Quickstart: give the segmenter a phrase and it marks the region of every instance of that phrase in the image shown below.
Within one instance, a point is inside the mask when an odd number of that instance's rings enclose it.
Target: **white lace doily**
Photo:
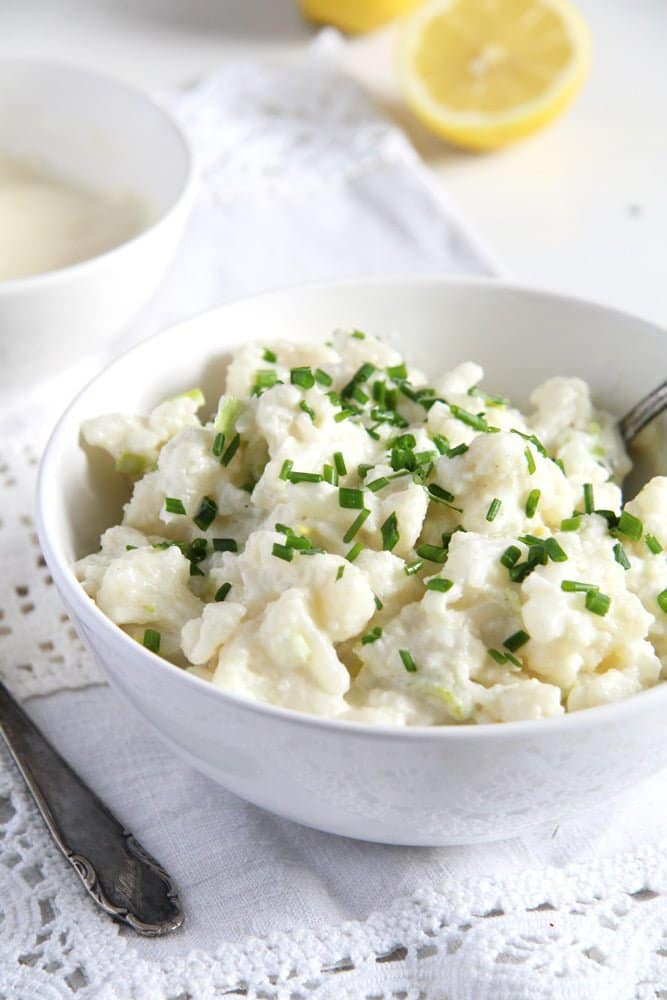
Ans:
[[[273,883],[290,887],[291,920],[253,937],[252,898],[236,907],[235,935],[226,926],[214,944],[184,949],[176,936],[157,945],[139,941],[95,909],[53,844],[3,748],[0,752],[0,999],[6,1000],[215,1000],[226,995],[261,1000],[603,1000],[667,999],[667,849],[660,845],[619,852],[594,863],[598,829],[570,828],[571,858],[586,856],[586,863],[559,868],[540,863],[540,838],[503,845],[496,852],[493,877],[483,877],[493,853],[392,851],[315,834],[263,815],[216,788],[205,804],[206,784],[128,723],[121,750],[142,772],[136,779],[138,802],[123,800],[133,784],[114,774],[114,744],[92,746],[96,707],[86,730],[75,709],[68,715],[59,699],[89,696],[53,693],[100,682],[97,669],[71,627],[39,551],[32,516],[36,464],[49,426],[78,377],[40,388],[22,408],[0,414],[0,674],[17,696],[48,695],[28,703],[28,710],[49,723],[56,743],[71,739],[67,754],[124,818],[146,823],[140,839],[150,836],[151,816],[173,823],[176,806],[157,796],[170,794],[169,779],[177,772],[180,787],[193,786],[202,799],[183,807],[183,850],[201,855],[179,877],[192,900],[201,881],[238,885],[255,870],[262,875],[254,898]],[[489,259],[429,178],[403,136],[374,112],[357,88],[312,56],[293,69],[229,65],[219,77],[174,101],[197,152],[204,182],[184,243],[159,293],[131,330],[118,339],[116,350],[165,325],[244,292],[306,279],[377,273],[491,272]],[[373,902],[357,921],[344,918],[355,909],[336,896],[337,886],[351,886],[366,877],[365,899]],[[207,836],[240,839],[242,849],[207,857]],[[373,885],[372,866],[387,876],[382,888]]]

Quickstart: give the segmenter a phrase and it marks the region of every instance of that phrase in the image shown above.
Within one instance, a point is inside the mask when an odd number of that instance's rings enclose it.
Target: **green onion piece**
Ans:
[[[586,592],[585,603],[586,609],[600,616],[605,616],[608,612],[610,607],[611,601],[610,597],[596,589]]]
[[[338,486],[338,475],[336,471],[333,466],[329,464],[325,464],[323,467],[323,472],[322,474],[323,480],[331,485]]]
[[[543,545],[549,558],[554,562],[562,562],[567,561],[568,557],[566,553],[554,537],[550,537],[544,541]]]
[[[381,530],[384,551],[391,551],[398,542],[400,537],[398,528],[396,512],[392,512],[382,525]]]
[[[280,480],[287,481],[293,466],[293,460],[286,459],[283,463],[279,476]]]
[[[367,633],[367,634],[362,637],[361,641],[363,645],[371,644],[378,640],[383,634],[383,630],[380,626],[376,626]]]
[[[231,589],[232,585],[230,582],[227,582],[222,584],[215,594],[214,599],[215,602],[220,602],[224,601],[228,594]]]
[[[240,435],[236,432],[221,458],[221,464],[224,466],[228,466],[232,460],[238,449],[240,442]]]
[[[359,514],[352,523],[346,532],[343,537],[343,542],[348,543],[352,540],[367,519],[370,515],[370,510],[366,509],[362,509]]]
[[[651,534],[646,534],[645,539],[646,545],[653,554],[658,554],[663,551],[663,547],[660,542],[655,536]]]
[[[361,331],[357,330],[355,330],[349,335],[355,339],[359,340],[363,340],[366,338],[366,334]]]
[[[428,492],[433,499],[440,500],[450,503],[455,499],[454,495],[449,491],[443,488],[437,484],[433,483],[428,486]]]
[[[451,414],[461,422],[473,429],[486,433],[494,432],[498,429],[489,426],[484,416],[471,413],[463,408],[453,404],[448,404]]]
[[[432,439],[437,449],[440,454],[446,454],[449,450],[449,444],[446,438],[443,435],[435,434]]]
[[[149,628],[144,631],[143,644],[147,649],[155,653],[158,653],[160,649],[161,635],[159,631]]]
[[[534,445],[537,450],[543,457],[547,457],[547,453],[546,449],[540,440],[533,434],[527,434],[512,427],[511,432],[519,436],[523,439]]]
[[[492,501],[487,511],[486,516],[486,520],[491,523],[497,515],[502,505],[502,501],[496,497]]]
[[[541,491],[538,489],[534,489],[529,492],[525,507],[525,512],[527,517],[531,518],[535,515],[541,495]]]
[[[350,509],[363,509],[364,505],[363,490],[346,487],[339,487],[339,504],[341,508]]]
[[[491,648],[486,650],[488,654],[494,661],[500,665],[504,665],[508,660],[507,655],[495,649]]]
[[[212,541],[214,551],[223,552],[225,551],[238,552],[238,545],[235,539],[229,538],[214,538]]]
[[[289,546],[278,543],[274,543],[272,549],[272,554],[277,557],[285,561],[292,561],[294,553],[294,549]]]
[[[410,652],[404,649],[400,649],[399,654],[406,671],[412,673],[417,672],[417,666]]]
[[[303,482],[318,483],[323,480],[323,476],[319,473],[315,473],[295,471],[290,471],[288,474],[288,478],[291,483],[301,483]]]
[[[168,513],[186,515],[186,510],[184,504],[180,499],[177,498],[165,497],[165,508]]]
[[[315,377],[310,367],[308,366],[301,366],[290,369],[290,383],[304,389],[310,389],[315,383]]]
[[[409,576],[417,573],[423,568],[424,562],[421,558],[415,561],[405,565],[404,570],[405,574]]]
[[[351,394],[357,403],[363,406],[370,400],[367,394],[363,392],[359,386],[355,385]]]
[[[519,583],[523,582],[527,576],[531,574],[537,566],[543,564],[546,560],[546,553],[540,546],[539,551],[536,555],[529,554],[529,558],[525,561],[512,566],[509,571],[512,582]]]
[[[355,415],[355,410],[344,408],[334,415],[334,421],[338,423],[341,422],[351,416]]]
[[[277,383],[278,379],[276,371],[272,369],[260,370],[256,372],[255,382],[252,390],[262,391],[261,390],[272,387]]]
[[[462,443],[454,447],[449,449],[447,453],[447,457],[451,459],[463,454],[470,448],[466,443]]]
[[[364,546],[358,541],[348,552],[345,557],[347,561],[351,563],[355,561],[358,556],[363,550]]]
[[[524,452],[528,468],[529,474],[532,475],[536,472],[536,465],[532,450],[527,446]]]
[[[336,452],[333,456],[334,463],[337,473],[341,476],[347,475],[347,470],[346,465],[343,454],[340,452]]]
[[[529,634],[523,630],[519,630],[510,636],[503,642],[503,646],[511,652],[515,652],[525,644],[530,638]]]
[[[586,593],[600,590],[596,585],[572,580],[563,580],[561,583],[561,590],[565,592],[581,592]]]
[[[512,568],[518,560],[521,554],[521,550],[515,545],[510,545],[503,553],[500,559],[501,564],[508,568]]]
[[[667,588],[658,594],[656,599],[659,606],[663,612],[667,613]]]
[[[271,350],[267,348],[263,353],[263,360],[264,360],[270,363],[275,363],[277,360],[277,355]]]
[[[216,432],[220,432],[228,437],[234,429],[238,417],[242,409],[242,404],[240,400],[230,396],[222,396],[219,402],[218,411],[214,423],[214,428]]]
[[[582,521],[582,515],[575,515],[574,516],[561,520],[560,530],[566,532],[576,531],[580,528]]]
[[[225,435],[219,431],[215,436],[212,448],[213,455],[219,458],[222,454],[224,450],[225,440]]]
[[[194,523],[203,531],[206,531],[217,515],[218,511],[217,503],[211,497],[204,496],[201,501],[197,513],[193,518]]]
[[[372,492],[375,493],[389,484],[390,480],[386,477],[380,477],[367,484],[367,488]]]
[[[373,383],[372,392],[373,398],[382,408],[386,408],[387,387],[385,381],[377,380]]]
[[[631,567],[630,562],[621,543],[617,542],[613,547],[614,557],[617,563],[622,566],[624,570],[628,571]]]
[[[407,379],[407,369],[405,363],[401,363],[395,366],[391,366],[386,369],[388,376],[393,380],[402,380]]]
[[[435,577],[426,582],[426,589],[433,591],[444,593],[448,592],[454,585],[453,581],[449,579],[439,577]]]
[[[438,563],[444,563],[447,558],[447,550],[445,547],[441,547],[426,543],[423,543],[416,547],[416,552],[419,557],[425,560]]]
[[[641,520],[624,510],[621,515],[618,524],[618,529],[621,533],[634,540],[640,540],[643,530],[643,524]]]
[[[299,408],[310,417],[311,421],[315,424],[316,415],[314,410],[307,404],[305,400],[301,400],[299,404]]]
[[[340,406],[342,401],[340,395],[334,390],[327,392],[326,394],[329,399],[334,406]]]
[[[360,479],[364,480],[369,471],[375,466],[368,464],[363,463],[357,466],[357,473]]]
[[[617,515],[613,511],[605,509],[596,509],[594,513],[604,518],[607,522],[609,529],[612,529],[617,527],[619,519]]]
[[[594,500],[593,487],[591,483],[586,483],[583,485],[584,505],[584,510],[587,515],[593,513],[595,505]]]
[[[326,372],[319,368],[317,368],[314,373],[314,377],[316,382],[320,385],[325,386],[330,386],[333,382],[333,378]]]
[[[337,570],[336,577],[336,582],[337,582],[343,577],[345,569],[345,565],[340,565]]]

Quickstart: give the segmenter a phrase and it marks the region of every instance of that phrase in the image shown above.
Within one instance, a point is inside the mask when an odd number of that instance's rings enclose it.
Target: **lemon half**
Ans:
[[[456,145],[475,150],[492,149],[529,135],[559,115],[582,87],[590,62],[590,35],[584,21],[568,0],[430,0],[404,22],[399,39],[400,81],[409,105],[428,128]]]
[[[407,13],[419,5],[424,0],[299,0],[299,6],[306,17],[315,22],[333,25],[349,33],[359,33],[372,30],[393,19]]]

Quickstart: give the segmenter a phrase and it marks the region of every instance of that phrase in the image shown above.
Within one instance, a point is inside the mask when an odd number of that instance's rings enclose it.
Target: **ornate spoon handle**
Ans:
[[[54,839],[94,900],[111,916],[126,923],[141,935],[156,936],[170,932],[182,924],[183,916],[171,879],[161,867],[119,823],[104,804],[83,782],[51,745],[12,697],[6,687],[0,683],[0,731]]]

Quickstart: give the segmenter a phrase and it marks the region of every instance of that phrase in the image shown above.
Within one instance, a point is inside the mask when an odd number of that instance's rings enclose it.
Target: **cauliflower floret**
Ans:
[[[204,605],[201,616],[186,622],[181,631],[181,646],[190,663],[197,665],[209,664],[217,654],[221,646],[233,636],[245,614],[245,609],[242,604],[231,602],[219,602]]]
[[[642,521],[644,532],[644,536],[651,533],[659,542],[667,553],[667,476],[656,476],[646,484],[633,500],[629,501],[624,507],[627,511]],[[642,540],[640,547],[646,543]]]
[[[106,530],[101,538],[101,547],[99,551],[83,558],[75,564],[75,574],[89,595],[95,599],[105,572],[112,560],[125,553],[129,547],[139,548],[147,544],[146,536],[133,528],[122,526],[115,526]]]
[[[481,699],[482,705],[479,722],[507,722],[555,717],[564,714],[564,709],[561,703],[561,691],[557,686],[539,681],[535,678],[525,678],[512,681],[504,685],[496,685],[485,692]]]

